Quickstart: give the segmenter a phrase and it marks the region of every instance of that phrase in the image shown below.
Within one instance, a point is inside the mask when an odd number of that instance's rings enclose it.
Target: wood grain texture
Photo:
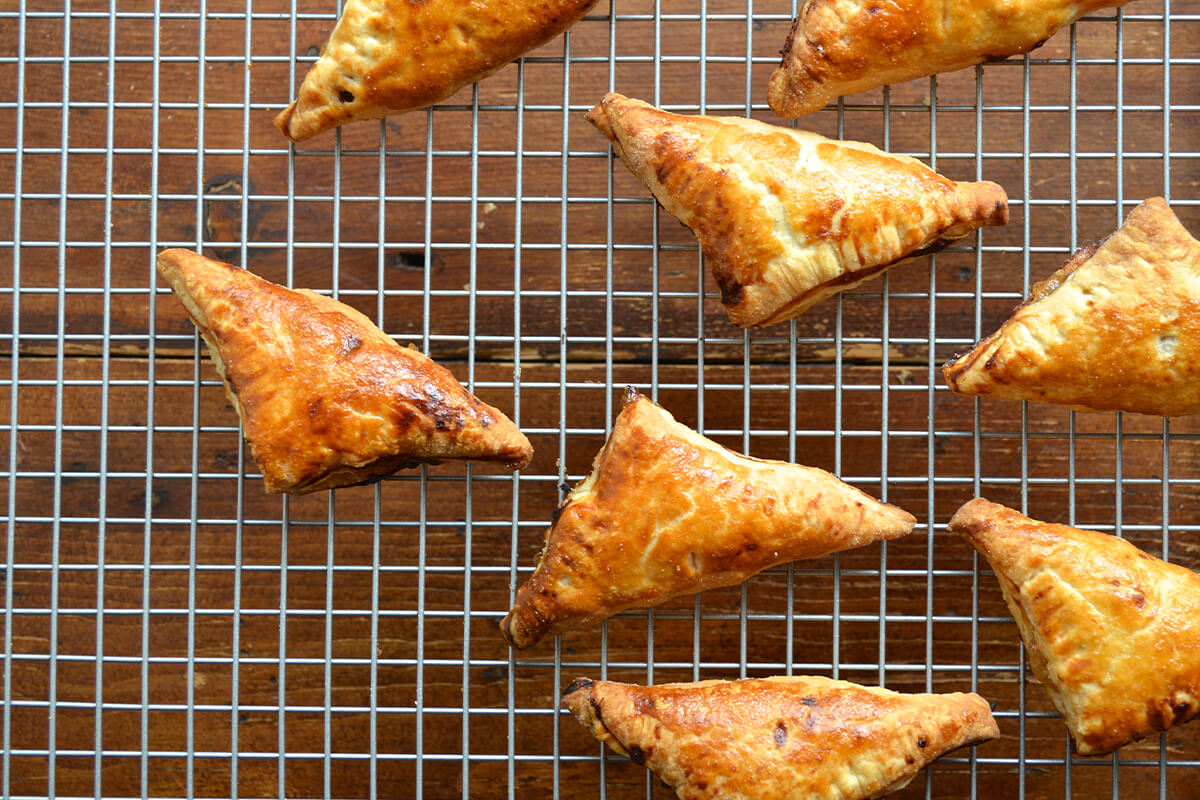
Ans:
[[[1040,518],[1111,530],[1191,568],[1200,567],[1200,422],[1172,420],[1166,459],[1172,484],[1163,499],[1164,425],[1152,417],[1068,414],[1060,409],[954,397],[940,386],[935,368],[1005,319],[1025,286],[1057,270],[1073,246],[1108,235],[1123,216],[1115,201],[1169,193],[1185,226],[1199,233],[1200,114],[1186,103],[1200,76],[1200,0],[1172,0],[1172,66],[1171,171],[1163,184],[1162,22],[1132,18],[1122,25],[1122,100],[1149,108],[1117,117],[1116,24],[1101,17],[1077,25],[1074,85],[1067,34],[1034,53],[1027,94],[1021,62],[984,65],[979,83],[973,70],[850,97],[844,135],[921,158],[952,179],[1001,182],[1013,199],[1011,223],[942,253],[807,313],[791,328],[743,334],[728,323],[690,232],[658,210],[583,117],[609,85],[625,93],[693,113],[703,96],[711,113],[745,113],[747,50],[758,105],[790,23],[790,1],[755,0],[753,24],[738,0],[710,0],[703,30],[692,1],[620,2],[612,28],[604,2],[571,31],[568,85],[561,38],[477,86],[435,110],[353,125],[290,153],[271,124],[333,26],[335,5],[301,3],[294,28],[288,2],[256,0],[248,33],[243,5],[210,2],[205,20],[184,0],[163,0],[157,26],[149,2],[122,2],[111,42],[107,2],[72,2],[69,108],[64,109],[63,20],[50,0],[30,0],[23,26],[0,15],[0,49],[26,53],[19,218],[12,193],[0,194],[0,227],[19,243],[0,264],[2,329],[0,375],[17,375],[16,411],[0,397],[0,420],[15,431],[17,474],[0,488],[16,515],[0,536],[14,558],[3,576],[11,593],[11,793],[81,795],[320,796],[385,796],[462,797],[524,796],[599,797],[670,797],[635,764],[607,756],[555,701],[576,674],[645,683],[795,671],[913,690],[976,691],[995,703],[1002,739],[978,750],[976,784],[982,797],[1064,797],[1066,731],[1022,664],[1017,634],[992,576],[943,525],[976,491]],[[626,382],[651,389],[679,420],[744,453],[817,465],[913,513],[923,526],[904,540],[759,574],[745,585],[610,619],[605,649],[595,632],[577,632],[512,659],[495,627],[535,560],[562,481],[586,475]],[[443,465],[371,486],[284,501],[265,495],[218,380],[179,304],[153,278],[155,250],[200,242],[207,254],[296,286],[333,289],[403,343],[414,341],[528,433],[536,456],[516,480],[498,468]],[[1123,749],[1117,771],[1123,796],[1155,796],[1160,779],[1156,742]],[[929,780],[933,798],[967,796],[973,767],[960,757],[934,765]],[[1075,796],[1111,795],[1112,762],[1075,762],[1069,780]],[[1200,724],[1167,735],[1169,760],[1197,758]],[[19,152],[11,133],[0,135],[0,187],[14,187]],[[1189,797],[1196,769],[1167,767],[1168,797]],[[827,109],[802,123],[825,136],[838,134],[838,114]],[[18,71],[0,62],[0,94],[17,98]],[[0,106],[0,130],[15,131],[18,109]],[[1158,0],[1143,0],[1127,13],[1159,14]],[[924,796],[921,778],[899,797]],[[61,158],[64,113],[71,153]],[[106,154],[109,117],[116,151]]]
[[[513,744],[517,754],[541,754],[558,725],[563,756],[594,756],[599,752],[570,718],[555,718],[554,646],[547,642],[512,662],[495,625],[509,606],[514,547],[518,581],[530,570],[555,503],[556,432],[531,435],[538,457],[516,486],[521,529],[513,537],[513,481],[498,469],[445,466],[428,469],[423,634],[418,633],[420,482],[413,473],[380,484],[379,575],[373,578],[374,487],[353,488],[325,497],[298,497],[289,504],[285,538],[281,500],[264,494],[246,455],[240,482],[235,417],[208,364],[196,397],[191,359],[159,359],[154,458],[152,479],[151,522],[145,525],[145,434],[110,431],[103,574],[99,530],[87,517],[98,512],[98,442],[79,435],[63,449],[62,505],[73,516],[60,527],[57,571],[52,569],[51,503],[52,431],[34,429],[52,407],[54,360],[28,357],[20,365],[31,384],[23,393],[13,580],[13,735],[29,749],[46,747],[51,592],[58,595],[57,699],[79,705],[58,708],[57,741],[61,749],[91,751],[97,632],[103,633],[104,748],[131,753],[103,758],[104,781],[116,792],[137,784],[143,674],[153,706],[146,718],[154,791],[172,795],[185,789],[183,749],[190,681],[196,752],[228,752],[236,718],[239,786],[244,794],[274,794],[277,788],[280,705],[287,705],[285,784],[300,795],[323,786],[326,691],[334,753],[366,753],[370,730],[372,592],[378,592],[377,689],[378,790],[404,796],[414,789],[418,646],[423,647],[423,742],[425,787],[433,797],[452,796],[461,775],[462,717],[456,710],[469,698],[471,752],[499,758],[470,763],[472,795],[504,794],[508,700],[517,708]],[[887,544],[802,563],[794,570],[789,622],[788,569],[767,570],[740,588],[716,590],[648,612],[627,612],[608,622],[607,671],[612,679],[646,681],[645,658],[653,657],[655,682],[701,677],[736,677],[743,657],[751,674],[831,673],[835,659],[847,679],[878,682],[881,593],[885,593],[887,684],[896,689],[970,690],[972,591],[978,589],[978,691],[996,704],[1003,738],[980,751],[980,758],[1016,756],[1020,681],[1030,713],[1047,714],[1053,707],[1027,671],[1021,674],[1017,632],[986,566],[976,572],[969,546],[941,529],[955,508],[972,494],[973,439],[935,436],[933,509],[925,481],[889,481],[888,500],[939,526]],[[597,428],[564,436],[566,473],[582,477],[601,439],[606,401],[603,366],[572,365],[571,424]],[[827,405],[834,392],[803,388],[831,383],[832,367],[798,367],[798,420],[797,459],[832,469],[835,445],[809,407]],[[1019,407],[984,402],[984,473],[998,477],[1020,460]],[[753,456],[785,456],[787,412],[785,389],[751,388]],[[111,363],[110,426],[132,426],[145,419],[145,362],[121,358]],[[742,367],[707,368],[705,429],[736,430],[743,414]],[[1048,446],[1030,460],[1032,478],[1063,478],[1068,468],[1066,415],[1034,408],[1029,430]],[[95,420],[100,413],[99,359],[77,357],[64,363],[73,414]],[[1113,468],[1116,444],[1110,425],[1079,417],[1076,463]],[[562,679],[599,672],[601,638],[594,630],[562,637]],[[1060,720],[1035,715],[1024,719],[1027,757],[1061,759],[1066,744]],[[522,390],[522,424],[528,431],[556,428],[560,397],[556,388]],[[843,395],[845,432],[878,432],[879,387]],[[842,438],[843,475],[871,478],[882,455],[879,437]],[[930,439],[890,425],[889,461],[921,473],[930,456]],[[1129,421],[1121,461],[1128,477],[1147,474],[1162,445],[1136,438],[1155,429]],[[1115,517],[1111,483],[1077,486],[1077,521],[1095,525]],[[1160,485],[1133,484],[1123,493],[1123,520],[1156,525],[1161,507]],[[893,367],[887,387],[893,420],[913,420],[929,397]],[[934,396],[937,429],[970,431],[973,403],[941,391]],[[1030,513],[1062,519],[1069,499],[1065,482],[1029,486]],[[360,797],[368,784],[366,763],[333,757],[330,775],[336,793]],[[598,762],[565,760],[559,778],[568,796],[594,796]],[[229,758],[197,759],[193,780],[198,794],[229,791]],[[56,761],[58,790],[89,792],[94,762],[80,757]],[[551,758],[517,761],[516,789],[541,793],[552,786]],[[969,779],[965,763],[942,763],[932,769],[936,797],[965,792]],[[19,792],[44,792],[46,758],[13,757]],[[642,769],[610,757],[608,787],[619,796],[643,787]],[[1055,797],[1063,767],[1037,765],[1026,775],[1031,797]],[[1172,487],[1172,525],[1196,525],[1196,487]],[[694,390],[663,388],[659,398],[690,424],[696,424]],[[979,786],[1015,792],[1014,770],[981,763]],[[1196,440],[1173,442],[1174,478],[1193,478]],[[1195,725],[1168,735],[1170,757],[1184,758],[1199,744]],[[196,529],[190,530],[193,404],[198,404]],[[1200,568],[1192,535],[1170,537],[1171,559]],[[752,386],[785,386],[787,367],[764,365],[751,372]],[[1074,769],[1074,786],[1105,787],[1111,774],[1090,764]],[[1157,786],[1157,768],[1123,767],[1122,786]],[[555,383],[558,367],[534,365],[522,371],[526,385]],[[846,367],[845,383],[865,386],[879,376],[878,366]],[[477,382],[507,381],[512,365],[479,364]],[[616,366],[613,383],[647,381],[648,366]],[[663,386],[695,380],[694,367],[661,367]],[[1017,486],[983,482],[985,494],[1019,503]],[[1155,531],[1136,530],[1129,537],[1155,553],[1162,542]],[[1157,759],[1156,745],[1135,745],[1122,758]],[[506,388],[485,395],[506,411]],[[187,666],[189,628],[194,631],[194,667]],[[466,499],[469,485],[472,507],[468,554]],[[855,483],[877,495],[883,488],[870,479]],[[740,450],[742,436],[716,436]],[[102,593],[105,613],[99,622],[94,610]],[[1195,434],[1185,419],[1172,432]],[[462,659],[470,653],[465,695]],[[236,502],[243,495],[240,538]],[[325,674],[326,643],[334,661]],[[462,380],[466,365],[450,364]]]

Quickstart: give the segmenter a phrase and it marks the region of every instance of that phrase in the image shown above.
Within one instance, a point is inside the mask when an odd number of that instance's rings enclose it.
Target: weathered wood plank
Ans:
[[[49,567],[53,544],[46,521],[18,522],[15,546],[13,699],[14,740],[45,746],[49,617],[53,586],[58,593],[58,698],[90,705],[59,710],[59,748],[91,750],[98,593],[103,592],[104,701],[133,707],[104,709],[105,748],[139,750],[144,610],[149,607],[150,701],[165,707],[150,712],[149,740],[154,751],[181,749],[189,681],[198,710],[194,718],[196,750],[221,753],[230,747],[233,659],[238,658],[238,748],[265,756],[238,760],[243,792],[272,793],[277,780],[278,707],[286,702],[289,753],[322,753],[327,691],[335,752],[358,753],[368,749],[372,596],[378,594],[377,734],[380,748],[379,787],[403,796],[412,789],[418,645],[423,649],[423,749],[451,757],[424,763],[428,791],[443,797],[461,780],[461,716],[463,692],[463,654],[469,651],[470,751],[504,756],[508,717],[488,712],[514,704],[517,754],[545,753],[555,722],[542,712],[554,704],[553,646],[547,643],[519,657],[513,670],[494,625],[509,603],[514,551],[519,577],[530,568],[556,498],[557,433],[534,434],[538,457],[517,486],[521,527],[514,543],[511,478],[472,480],[468,557],[465,468],[450,465],[429,470],[422,637],[418,642],[420,485],[411,474],[380,485],[379,584],[372,588],[374,488],[349,489],[326,496],[291,501],[284,560],[280,499],[263,496],[257,479],[244,480],[240,572],[236,567],[237,435],[202,430],[198,442],[202,473],[196,488],[201,522],[191,534],[191,478],[154,478],[149,543],[143,521],[145,478],[109,478],[103,584],[98,586],[99,532],[94,522],[65,522],[60,530],[57,578]],[[703,594],[698,641],[692,600],[673,602],[653,614],[653,650],[647,649],[650,615],[630,611],[607,624],[609,677],[646,681],[645,659],[653,655],[655,681],[736,675],[743,652],[751,674],[769,674],[785,668],[828,674],[836,658],[844,678],[878,682],[880,608],[885,609],[887,683],[914,691],[926,687],[926,645],[932,632],[930,685],[942,691],[970,688],[972,591],[978,586],[978,689],[997,704],[1006,739],[980,750],[980,757],[1015,757],[1019,650],[1016,632],[987,568],[976,578],[970,548],[950,536],[922,528],[904,540],[796,565],[788,624],[788,570],[773,569],[747,582],[744,616],[738,587]],[[617,365],[608,391],[602,367],[571,365],[568,419],[565,441],[567,475],[581,476],[602,439],[606,402],[624,382],[648,381],[649,367]],[[1019,502],[1017,487],[993,482],[1020,474],[1019,406],[983,403],[983,490],[997,499]],[[896,426],[888,440],[889,474],[917,479],[888,485],[889,498],[928,520],[928,437],[900,436]],[[933,437],[935,476],[962,483],[934,483],[934,519],[941,524],[970,493],[975,454],[971,438]],[[51,480],[23,473],[54,470],[52,431],[24,429],[18,470],[18,513],[23,517],[53,514]],[[98,513],[96,478],[69,476],[99,469],[97,435],[80,433],[64,448],[63,513],[80,518]],[[1065,414],[1030,407],[1031,442],[1030,477],[1063,480],[1069,468]],[[190,360],[159,360],[157,389],[155,425],[190,428],[194,401]],[[740,431],[744,412],[741,368],[712,366],[705,370],[705,426]],[[144,425],[147,394],[143,361],[122,358],[111,364],[110,424]],[[751,388],[751,454],[787,457],[786,439],[762,434],[787,429],[786,390]],[[1111,476],[1115,451],[1111,418],[1079,415],[1075,459],[1078,477]],[[1154,478],[1162,459],[1159,424],[1129,416],[1124,424],[1123,465],[1126,477]],[[830,366],[797,369],[797,416],[802,428],[825,432],[833,395]],[[98,360],[81,357],[64,362],[72,423],[96,424],[101,393]],[[22,426],[53,424],[53,388],[36,382],[53,375],[53,360],[24,358],[20,410]],[[877,494],[882,452],[878,436],[842,437],[842,472]],[[890,370],[889,417],[911,431],[928,403],[928,393],[911,388],[926,376]],[[579,631],[562,637],[563,679],[599,672],[599,632]],[[521,423],[529,429],[558,430],[559,393],[556,387],[522,389]],[[695,368],[660,367],[661,400],[691,425],[696,421],[695,390],[666,388],[695,380]],[[878,387],[841,395],[844,431],[879,431]],[[191,474],[192,433],[157,432],[153,469]],[[1112,523],[1115,497],[1111,485],[1078,483],[1074,501],[1081,523]],[[1059,759],[1065,750],[1061,722],[1037,717],[1026,719],[1026,756]],[[1124,522],[1158,525],[1162,486],[1136,483],[1123,493]],[[110,471],[144,471],[145,434],[109,433]],[[937,429],[970,432],[974,403],[939,392],[934,396]],[[1063,520],[1068,496],[1064,482],[1030,487],[1030,512]],[[1193,425],[1172,425],[1172,478],[1192,478]],[[320,757],[287,763],[288,791],[319,792],[324,773]],[[198,400],[203,425],[228,426],[235,420],[218,385],[203,385]],[[597,763],[566,761],[559,784],[569,796],[593,795]],[[59,791],[88,791],[92,761],[64,758],[55,769]],[[797,457],[816,466],[834,467],[833,440],[820,434],[797,439]],[[198,760],[197,792],[228,791],[228,759]],[[174,793],[183,787],[183,760],[154,757],[154,791]],[[335,760],[330,778],[349,796],[365,791],[365,764]],[[517,762],[517,786],[539,792],[550,784],[550,759]],[[1195,486],[1171,486],[1172,524],[1195,525]],[[572,720],[559,721],[563,755],[596,755],[597,749]],[[105,758],[105,785],[136,786],[137,758]],[[1028,774],[1030,796],[1052,796],[1062,780],[1062,767],[1038,767]],[[936,796],[953,796],[970,779],[962,764],[935,768]],[[505,782],[502,761],[471,763],[472,792]],[[611,790],[637,792],[644,777],[617,760],[607,768]],[[1002,792],[1016,783],[1012,768],[982,765],[979,785]],[[14,791],[39,791],[38,759],[17,759]],[[752,387],[787,385],[787,368],[766,364],[751,368]],[[1200,565],[1190,534],[1171,537],[1171,555],[1185,564]],[[521,373],[529,388],[557,382],[557,367],[533,364]],[[1075,769],[1074,786],[1107,786],[1109,772],[1090,766]],[[851,366],[843,376],[848,386],[877,384],[879,368]],[[1122,786],[1157,785],[1154,769],[1123,769]],[[1168,737],[1174,754],[1196,747],[1195,732],[1188,727]],[[478,381],[507,381],[512,366],[480,364]],[[1040,687],[1028,686],[1025,700],[1031,713],[1052,710]],[[280,679],[280,600],[285,593],[288,607],[283,656],[291,662]],[[479,389],[490,400],[511,410],[511,389]],[[187,671],[189,606],[194,607],[194,668]],[[1130,535],[1151,550],[1161,545],[1157,532],[1137,530]],[[1155,747],[1130,749],[1124,756],[1157,759]],[[468,598],[472,615],[465,640],[462,611]],[[323,663],[327,640],[334,660],[327,679]],[[741,450],[741,435],[719,437]]]
[[[209,107],[204,116],[204,142],[198,143],[196,110],[177,106],[161,110],[159,148],[159,184],[150,187],[149,110],[123,108],[114,114],[115,139],[123,149],[114,165],[111,254],[103,250],[104,154],[81,153],[69,159],[68,234],[67,287],[99,287],[107,263],[113,287],[138,290],[151,286],[152,245],[203,243],[208,254],[247,265],[275,281],[287,279],[288,240],[295,285],[360,292],[347,298],[375,316],[377,290],[397,293],[383,301],[383,326],[400,338],[419,336],[426,322],[416,295],[430,289],[429,328],[435,336],[465,337],[472,260],[479,290],[566,293],[570,336],[604,336],[607,314],[602,293],[610,283],[617,293],[612,315],[617,360],[649,360],[651,320],[658,319],[661,360],[694,361],[697,331],[704,330],[708,361],[741,361],[741,333],[726,320],[715,295],[706,298],[701,322],[697,289],[713,295],[716,287],[700,267],[693,237],[667,214],[657,214],[646,190],[623,169],[581,114],[608,84],[607,67],[586,60],[608,56],[608,22],[601,9],[572,33],[571,115],[535,109],[562,102],[562,63],[562,42],[548,44],[525,66],[524,115],[498,107],[516,100],[517,69],[511,66],[479,86],[478,137],[473,136],[466,90],[433,115],[433,158],[425,152],[429,119],[422,111],[386,121],[385,202],[380,202],[380,126],[363,123],[343,129],[341,169],[335,173],[332,135],[300,148],[293,171],[269,111],[256,109],[246,117],[254,152],[243,175],[243,81],[249,79],[254,100],[283,105],[290,96],[289,63],[212,61],[203,74],[208,103],[237,102],[238,108]],[[971,71],[938,78],[937,168],[961,180],[980,174],[1005,186],[1014,200],[1012,224],[983,233],[982,287],[1011,295],[984,301],[981,328],[991,329],[1008,313],[1024,285],[1023,230],[1029,224],[1029,277],[1035,281],[1059,267],[1072,244],[1107,235],[1120,217],[1111,203],[1117,176],[1115,115],[1082,110],[1076,183],[1080,206],[1075,230],[1066,207],[1071,162],[1053,153],[1069,150],[1070,116],[1057,110],[1035,111],[1027,143],[1021,114],[1005,110],[1023,101],[1020,64],[994,64],[983,68],[983,102],[998,109],[974,115],[975,77]],[[943,252],[932,275],[928,259],[892,271],[887,331],[882,326],[881,282],[847,295],[841,330],[852,358],[879,360],[879,337],[888,336],[893,361],[923,362],[932,318],[938,339],[969,340],[975,331],[974,301],[942,296],[933,307],[923,294],[974,293],[976,260],[969,240],[962,251]],[[882,111],[848,111],[845,135],[920,154],[932,148],[928,82],[916,81],[893,89],[886,137]],[[22,287],[54,287],[57,278],[59,202],[39,197],[24,201],[21,239],[46,243],[21,247]],[[653,63],[626,60],[654,52],[655,28],[646,21],[620,20],[616,43],[616,87],[632,95],[653,95]],[[521,300],[521,349],[528,360],[557,358],[562,297],[530,295]],[[505,360],[513,353],[514,299],[508,294],[477,299],[475,358]],[[121,353],[146,353],[148,324],[145,295],[117,296],[107,317]],[[96,353],[105,317],[100,294],[67,295],[67,339],[78,352]],[[800,318],[798,358],[806,363],[831,360],[838,307],[829,301]],[[758,3],[751,52],[771,58],[788,32],[788,2]],[[1064,109],[1070,97],[1070,73],[1065,65],[1037,64],[1029,100],[1039,108]],[[703,71],[709,103],[741,103],[745,91],[744,64],[713,61]],[[659,95],[671,104],[697,103],[701,64],[665,61]],[[1130,200],[1163,192],[1161,159],[1149,156],[1124,163],[1121,192]],[[1115,101],[1116,71],[1110,63],[1079,65],[1077,94],[1094,106]],[[54,294],[21,296],[21,332],[48,336],[59,328]],[[243,20],[234,15],[205,21],[209,57],[241,57]],[[159,67],[167,103],[195,101],[200,77],[191,62],[166,62]],[[694,56],[699,50],[699,22],[667,18],[659,27],[664,56]],[[59,189],[58,157],[33,152],[24,160],[24,190],[52,195]],[[1078,59],[1112,57],[1114,26],[1097,20],[1078,26]],[[745,56],[745,27],[717,19],[709,23],[709,56]],[[289,33],[284,21],[254,21],[255,57],[287,57]],[[119,64],[122,102],[150,102],[153,64]],[[158,32],[164,55],[195,56],[199,24],[179,19]],[[72,145],[103,147],[104,109],[73,110]],[[1127,59],[1162,54],[1156,26],[1130,23],[1122,43]],[[107,52],[108,22],[84,17],[73,29],[73,45],[86,54]],[[52,63],[32,64],[28,102],[58,98],[62,70]],[[1122,131],[1126,142],[1161,142],[1161,115],[1128,114]],[[82,99],[104,99],[107,66],[82,64],[71,88]],[[152,51],[154,28],[131,19],[119,25],[118,46],[129,52]],[[1161,72],[1133,67],[1123,71],[1125,97],[1154,97]],[[161,299],[153,327],[158,334],[186,334],[190,329],[170,299]],[[315,52],[332,20],[309,19],[297,24],[297,52]],[[44,122],[27,130],[27,146],[56,147],[58,128],[49,109]],[[1197,150],[1197,129],[1180,114],[1173,116],[1172,143],[1181,151]],[[766,340],[756,345],[762,359],[787,360],[787,344]],[[805,125],[833,135],[837,116],[829,110],[805,119]],[[1055,37],[1036,57],[1060,59],[1069,54],[1066,37]],[[1177,198],[1195,194],[1194,171],[1178,170]],[[480,148],[475,206],[471,202],[471,143]],[[518,126],[524,138],[520,203],[516,200]],[[466,340],[440,344],[444,357],[465,357]],[[1181,208],[1185,222],[1200,230],[1200,209]],[[733,0],[711,5],[712,14],[740,12]],[[936,358],[949,358],[962,344],[938,343]],[[602,345],[590,344],[572,355],[593,361]],[[753,335],[771,340],[787,334],[783,325]],[[48,342],[24,340],[26,352],[47,352]],[[564,173],[559,150],[565,137],[572,157]],[[977,166],[973,155],[978,138],[989,155]],[[0,182],[11,179],[12,162],[0,161]],[[54,34],[53,20],[33,20],[33,27]],[[9,297],[0,295],[0,319],[9,319]],[[515,282],[515,241],[520,243],[520,282]],[[289,224],[288,187],[298,195]],[[770,62],[754,66],[764,86]],[[852,102],[879,103],[878,90]],[[660,297],[650,295],[655,261]],[[150,231],[151,205],[156,201],[157,230]],[[434,195],[426,224],[426,185]],[[562,242],[569,241],[564,285]],[[180,345],[157,341],[159,353]],[[610,171],[615,205],[607,204]],[[1027,182],[1032,209],[1022,207]],[[1021,153],[1032,152],[1027,176]],[[619,13],[645,13],[637,4]],[[570,202],[560,199],[565,179]]]

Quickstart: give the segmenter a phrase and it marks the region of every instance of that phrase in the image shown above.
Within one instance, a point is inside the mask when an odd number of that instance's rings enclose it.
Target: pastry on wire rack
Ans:
[[[400,346],[354,308],[311,291],[286,289],[245,270],[176,248],[158,255],[157,266],[201,333],[237,413],[268,492],[300,494],[368,482],[404,467],[445,460],[494,461],[519,469],[530,461],[533,451],[527,439],[503,413],[479,400],[459,383],[449,371],[415,349]]]
[[[1184,567],[1157,559],[1116,536],[1031,519],[1011,509],[977,497],[959,509],[950,522],[950,531],[964,535],[992,566],[1026,647],[1032,669],[1063,717],[1081,755],[1104,755],[1132,741],[1190,720],[1200,712],[1200,576]]]
[[[1037,48],[1061,28],[1098,9],[1123,5],[1126,0],[875,0],[805,0],[783,48],[781,65],[772,75],[768,89],[768,103],[778,116],[791,119],[818,111],[832,99],[879,87],[1022,54]]]
[[[1084,411],[1126,411],[1166,416],[1200,413],[1200,243],[1188,233],[1162,198],[1150,198],[1134,209],[1116,232],[1102,242],[1080,249],[1054,274],[1032,288],[1030,296],[999,329],[966,354],[942,367],[950,388],[962,394],[1053,403]]]
[[[504,636],[515,649],[529,647],[545,636],[597,623],[625,609],[647,607],[712,588],[734,585],[770,566],[823,555],[909,534],[916,520],[903,510],[878,501],[821,470],[784,462],[754,459],[730,451],[675,420],[664,408],[631,390],[604,446],[594,460],[592,473],[569,493],[548,533],[534,573],[517,591],[514,606],[500,624]]]
[[[716,279],[729,319],[741,327],[768,325],[795,317],[819,301],[879,275],[899,263],[939,249],[985,225],[1002,225],[1008,221],[1007,197],[1001,187],[991,182],[959,183],[943,177],[911,157],[888,154],[868,144],[828,139],[817,134],[734,117],[687,116],[669,113],[640,101],[610,92],[587,116],[610,140],[624,163],[651,191],[664,208],[692,230]]]
[[[299,142],[353,120],[373,119],[429,106],[453,95],[459,88],[483,79],[524,54],[550,41],[579,20],[596,0],[347,0],[336,26],[321,55],[306,76],[294,101],[275,118],[275,124],[289,139]]]
[[[1000,734],[987,701],[976,694],[907,694],[821,677],[782,677],[642,686],[579,678],[564,693],[564,703],[587,730],[613,750],[648,768],[685,800],[796,798],[832,798],[856,800],[879,797],[904,788],[921,769],[950,751],[994,739]]]

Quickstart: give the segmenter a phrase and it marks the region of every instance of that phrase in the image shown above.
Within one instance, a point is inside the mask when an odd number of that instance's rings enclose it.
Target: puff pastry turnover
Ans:
[[[790,119],[815,112],[837,97],[1025,53],[1037,48],[1062,27],[1095,10],[1124,4],[1127,0],[970,0],[805,0],[784,46],[781,66],[771,75],[767,102],[779,116]]]
[[[1200,243],[1189,235],[1162,198],[1152,198],[1139,205],[1114,234],[1100,244],[1079,250],[1059,271],[1032,289],[1031,296],[1002,327],[962,357],[942,367],[947,383],[955,392],[1014,400],[1044,401],[1086,411],[1120,410],[1167,416],[1200,413]]]
[[[481,80],[525,53],[549,41],[580,19],[595,0],[383,0],[347,0],[338,22],[322,54],[306,76],[295,101],[275,118],[275,125],[291,139],[298,142],[353,120],[378,118],[428,106],[445,99],[465,85]]]
[[[497,461],[516,469],[527,464],[533,454],[529,442],[505,415],[474,397],[445,369],[415,349],[401,347],[352,307],[307,290],[290,290],[248,272],[189,251],[169,250],[159,254],[156,265],[205,339],[228,396],[242,420],[245,435],[269,492],[298,494],[366,482],[418,463],[454,459]]]
[[[821,470],[788,463],[755,459],[733,453],[676,421],[665,409],[632,391],[595,463],[591,474],[571,491],[548,532],[535,572],[517,592],[514,606],[501,623],[502,633],[514,648],[530,647],[545,635],[596,623],[626,608],[655,606],[671,598],[738,583],[768,567],[901,536],[910,532],[916,520],[909,513],[878,501]]]
[[[913,158],[889,154],[863,143],[830,140],[816,134],[740,118],[675,115],[618,94],[608,94],[587,116],[609,139],[628,168],[650,189],[661,205],[695,233],[717,283],[730,319],[739,326],[766,325],[794,317],[822,299],[859,284],[898,263],[936,249],[979,228],[1008,222],[1007,197],[994,183],[956,183],[937,174]]]
[[[658,685],[648,687],[579,678],[566,689],[563,700],[581,724],[615,751],[648,768],[686,800],[728,798],[857,800],[876,798],[903,788],[921,769],[951,750],[993,739],[999,734],[988,703],[976,694],[904,694],[821,677],[796,677]]]
[[[964,534],[992,566],[1027,649],[1032,669],[1063,716],[1081,755],[1106,754],[1133,740],[1189,720],[1200,712],[1200,577],[1186,568],[1156,559],[1116,536],[1032,520],[1017,512],[980,498],[963,505],[950,522],[950,530]]]

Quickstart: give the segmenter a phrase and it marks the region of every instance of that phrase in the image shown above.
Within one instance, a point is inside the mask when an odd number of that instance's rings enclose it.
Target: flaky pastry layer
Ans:
[[[676,421],[665,409],[635,393],[617,418],[609,438],[595,460],[591,474],[570,492],[549,531],[534,574],[518,589],[514,605],[500,625],[505,638],[516,648],[529,647],[547,635],[594,624],[626,608],[653,606],[679,596],[735,584],[772,565],[814,557],[908,534],[916,521],[909,513],[878,501],[821,470],[783,462],[759,460],[733,453]]]
[[[864,143],[831,140],[814,133],[730,117],[689,116],[670,113],[612,92],[590,111],[588,119],[607,136],[626,166],[650,189],[661,205],[694,232],[717,283],[729,318],[739,326],[761,326],[788,320],[825,298],[877,276],[898,263],[938,249],[980,227],[1008,222],[1006,193],[995,183],[957,183],[938,174],[914,159],[890,154]]]
[[[999,732],[987,702],[976,694],[906,694],[820,677],[783,677],[643,686],[579,678],[564,692],[564,702],[581,724],[612,749],[649,768],[684,800],[859,800],[879,797],[904,787],[922,768],[951,750],[996,738]]]
[[[942,367],[944,376],[951,389],[963,394],[1054,403],[1083,411],[1126,411],[1166,416],[1200,413],[1200,243],[1187,232],[1162,198],[1150,198],[1133,210],[1119,229],[1102,243],[1081,249],[1062,269],[1032,289],[1031,296],[999,329],[966,354]]]
[[[1164,562],[1111,535],[1033,520],[1009,508],[978,498],[961,507],[950,522],[950,531],[964,535],[991,564],[1026,646],[1032,670],[1046,688],[1083,755],[1104,755],[1127,743],[1192,719],[1200,712],[1200,576],[1183,567]]]
[[[784,47],[780,67],[773,73],[768,88],[768,103],[778,116],[789,119],[819,111],[832,99],[890,84],[1023,54],[1040,46],[1059,29],[1100,8],[1120,6],[1129,0],[924,0],[804,0]]]
[[[336,26],[321,55],[306,76],[295,101],[276,117],[275,125],[292,140],[299,142],[353,120],[372,119],[428,106],[449,97],[464,86],[487,77],[521,55],[553,39],[581,18],[596,0],[347,0]]]
[[[415,349],[401,347],[354,308],[307,290],[290,290],[245,271],[186,250],[166,250],[157,257],[158,270],[176,294],[204,338],[228,396],[242,420],[244,432],[269,492],[303,493],[362,483],[418,463],[463,459],[501,462],[515,469],[527,464],[533,454],[530,443],[505,415],[468,392],[451,373]]]

